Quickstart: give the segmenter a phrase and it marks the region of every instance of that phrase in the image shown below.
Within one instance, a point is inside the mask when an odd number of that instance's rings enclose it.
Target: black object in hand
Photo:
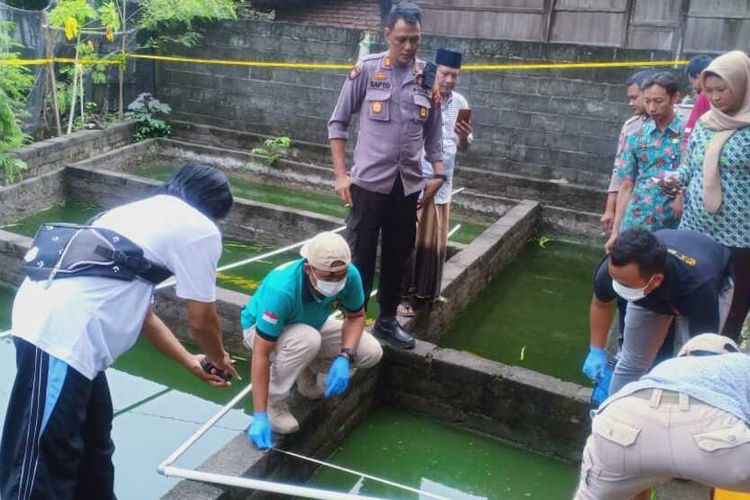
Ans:
[[[232,378],[231,374],[219,369],[211,362],[204,358],[200,363],[203,370],[207,373],[212,375],[216,375],[223,379],[223,380],[229,382]]]
[[[437,68],[435,64],[431,62],[427,62],[424,67],[423,72],[423,76],[424,78],[422,84],[423,88],[431,90],[435,84],[436,74]]]

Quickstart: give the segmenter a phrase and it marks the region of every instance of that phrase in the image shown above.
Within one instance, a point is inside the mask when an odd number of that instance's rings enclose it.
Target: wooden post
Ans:
[[[675,43],[673,43],[673,57],[676,61],[682,58],[685,38],[687,21],[691,0],[682,0],[680,12],[679,26],[677,30]]]
[[[51,37],[53,33],[49,29],[47,17],[47,12],[43,12],[42,23],[43,21],[43,34],[45,42],[45,57],[50,61],[47,66],[47,71],[49,76],[48,80],[52,97],[54,120],[55,118],[56,132],[57,136],[62,136],[62,129],[59,110],[54,63],[52,60],[54,56]]]
[[[118,120],[124,120],[124,72],[126,63],[124,57],[127,32],[126,27],[127,20],[126,16],[127,12],[126,6],[127,4],[127,0],[122,0],[122,4],[121,47],[121,55],[123,56],[123,60],[119,67],[119,103]]]
[[[621,37],[621,48],[628,48],[629,38],[629,32],[630,26],[632,21],[635,8],[635,0],[627,0],[626,7],[625,15],[624,24]]]
[[[545,0],[543,8],[543,24],[542,42],[549,43],[551,38],[554,20],[554,13],[556,4],[556,0]]]

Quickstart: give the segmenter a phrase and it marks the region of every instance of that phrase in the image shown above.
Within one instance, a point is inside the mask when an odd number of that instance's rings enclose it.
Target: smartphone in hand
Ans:
[[[424,67],[422,72],[424,77],[422,85],[423,88],[430,90],[434,87],[436,78],[436,74],[437,68],[435,64],[431,62],[427,62]]]
[[[457,121],[459,121],[467,123],[471,123],[471,118],[472,110],[468,108],[463,108],[458,111]]]

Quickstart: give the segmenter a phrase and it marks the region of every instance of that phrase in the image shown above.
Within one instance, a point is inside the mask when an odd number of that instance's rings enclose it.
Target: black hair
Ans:
[[[646,80],[654,75],[655,71],[650,69],[639,71],[631,75],[626,79],[625,83],[626,87],[636,84],[640,89]]]
[[[632,263],[637,263],[642,277],[665,271],[667,256],[667,249],[652,233],[643,229],[635,228],[623,232],[616,238],[609,255],[611,263],[615,266],[620,267]]]
[[[666,71],[656,72],[645,80],[642,84],[641,89],[645,90],[655,85],[663,86],[669,96],[674,96],[679,90],[679,83],[677,78],[672,72]]]
[[[705,55],[699,55],[691,58],[686,67],[686,72],[690,77],[694,78],[698,77],[701,72],[711,63],[712,57]]]
[[[212,219],[221,219],[226,216],[233,204],[233,199],[230,189],[228,180],[225,174],[217,169],[206,164],[196,163],[189,163],[181,167],[160,189],[159,193],[178,197],[207,216]]]
[[[387,16],[386,25],[389,29],[392,29],[400,18],[409,24],[418,24],[421,28],[422,22],[422,12],[419,6],[412,2],[404,1],[393,6]]]

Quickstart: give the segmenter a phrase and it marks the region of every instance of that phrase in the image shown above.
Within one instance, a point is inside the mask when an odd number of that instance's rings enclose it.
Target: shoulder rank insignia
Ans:
[[[361,71],[358,65],[354,65],[349,74],[349,80],[353,80],[357,78],[358,78],[361,73]]]
[[[390,69],[392,66],[392,61],[390,56],[386,56],[383,61],[383,65],[382,63],[383,68],[385,68]]]
[[[694,266],[697,264],[697,260],[695,258],[685,255],[674,249],[668,247],[668,253],[669,253],[689,266]]]

